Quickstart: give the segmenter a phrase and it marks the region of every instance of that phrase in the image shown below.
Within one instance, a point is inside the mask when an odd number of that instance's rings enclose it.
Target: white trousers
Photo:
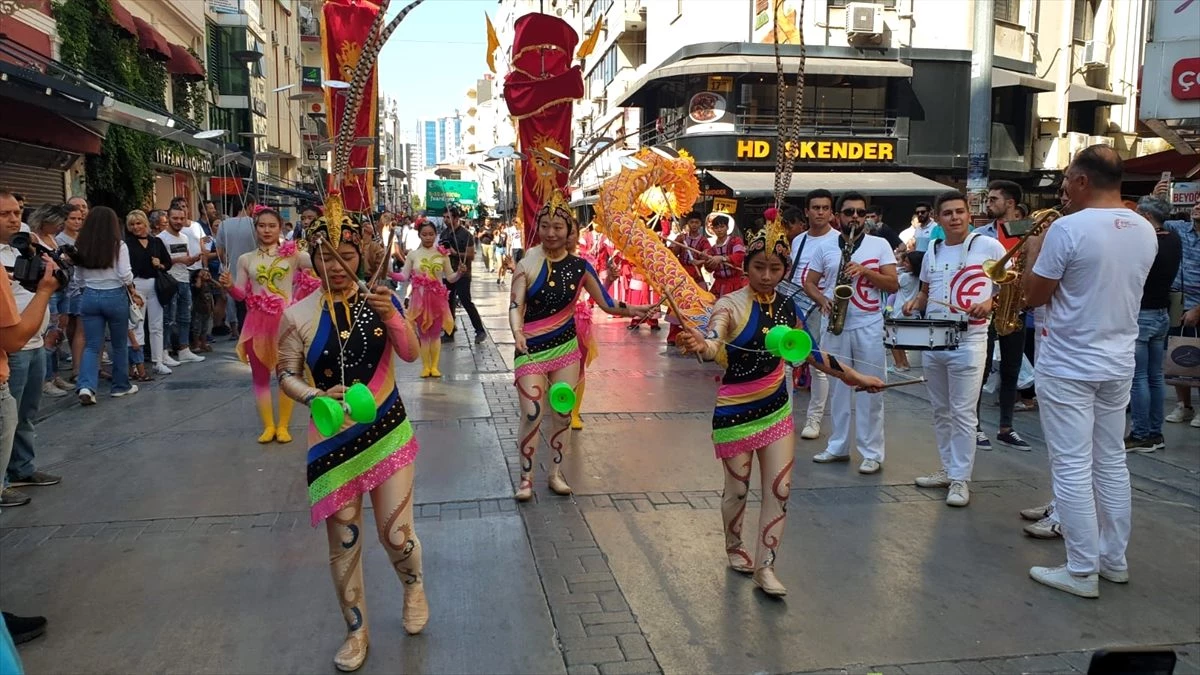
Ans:
[[[884,396],[855,391],[841,380],[830,382],[830,397],[833,428],[826,450],[830,454],[840,456],[849,454],[850,448],[848,443],[851,430],[851,412],[855,412],[855,436],[858,450],[863,458],[884,462]],[[840,336],[827,332],[822,334],[821,349],[861,373],[882,378],[884,374],[885,350],[883,343],[883,325],[881,320],[874,324],[854,329],[845,329]]]
[[[1037,381],[1041,421],[1050,456],[1056,516],[1061,526],[1066,549],[1068,569],[1075,574],[1096,574],[1100,568],[1123,570],[1127,569],[1126,553],[1131,527],[1131,491],[1123,440],[1126,407],[1130,400],[1131,379],[1092,382],[1058,378],[1039,373]]]
[[[810,400],[808,405],[806,421],[815,421],[820,422],[824,416],[829,392],[829,380],[827,375],[814,367],[809,367],[810,381]],[[820,336],[822,328],[823,318],[819,311],[813,311],[809,317],[808,328],[813,335]]]
[[[986,341],[964,343],[956,350],[922,352],[922,363],[932,409],[935,436],[942,465],[951,480],[971,481],[976,445],[977,404],[986,360]]]
[[[149,339],[153,364],[161,364],[163,357],[164,328],[163,315],[163,308],[159,301],[155,292],[155,279],[135,278],[134,283],[139,294],[144,300],[144,321],[149,322]],[[134,331],[140,345],[143,334],[140,327]]]

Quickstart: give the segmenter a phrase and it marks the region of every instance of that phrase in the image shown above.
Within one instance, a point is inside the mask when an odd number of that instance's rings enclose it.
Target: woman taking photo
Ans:
[[[161,239],[151,235],[150,220],[146,213],[140,210],[134,210],[129,213],[126,219],[127,233],[125,239],[136,292],[144,299],[145,319],[148,324],[153,374],[166,375],[172,372],[163,362],[163,307],[156,294],[155,285],[158,272],[171,268],[170,255]]]
[[[80,309],[85,345],[78,375],[78,394],[81,404],[86,406],[95,404],[101,353],[104,346],[106,327],[111,340],[112,377],[111,396],[120,397],[137,393],[138,387],[130,383],[128,363],[128,337],[131,301],[142,306],[142,300],[135,288],[128,247],[123,239],[121,224],[115,212],[106,206],[91,209],[76,242],[76,274],[83,289]]]
[[[521,478],[514,497],[518,501],[528,501],[533,497],[534,457],[539,442],[542,413],[550,386],[562,382],[576,390],[584,358],[577,336],[576,305],[584,290],[597,299],[601,309],[611,315],[634,318],[650,313],[650,306],[615,303],[604,291],[594,269],[585,260],[568,252],[569,239],[577,227],[566,199],[557,191],[535,216],[541,243],[528,250],[516,267],[512,284],[509,320],[515,343],[515,381],[521,412],[519,443]],[[573,491],[561,473],[564,448],[569,448],[571,413],[553,412],[549,442],[554,455],[547,482],[551,491],[559,495],[569,495]]]
[[[406,633],[418,634],[428,621],[429,611],[423,586],[420,543],[413,528],[413,480],[418,444],[395,383],[393,354],[410,363],[417,358],[417,339],[412,327],[402,316],[396,297],[385,286],[378,286],[368,294],[360,290],[357,277],[343,268],[337,256],[352,270],[358,270],[361,258],[357,228],[335,216],[332,223],[322,217],[306,228],[305,239],[321,288],[284,311],[280,327],[277,373],[281,393],[308,406],[318,396],[341,398],[349,385],[365,383],[372,392],[377,411],[373,423],[355,423],[347,416],[340,430],[326,439],[310,424],[307,474],[312,525],[325,521],[332,577],[348,632],[333,661],[338,670],[355,671],[366,660],[369,638],[362,572],[363,494],[370,493],[378,537],[404,588],[403,623]]]

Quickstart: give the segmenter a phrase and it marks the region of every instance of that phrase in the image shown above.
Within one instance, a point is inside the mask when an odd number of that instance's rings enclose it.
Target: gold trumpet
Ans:
[[[1011,334],[1024,325],[1019,316],[1025,305],[1024,293],[1020,281],[1024,271],[1024,255],[1020,256],[1012,269],[1007,268],[1007,264],[1020,252],[1030,237],[1039,235],[1063,214],[1053,208],[1040,210],[1031,214],[1032,226],[1000,260],[985,260],[982,264],[983,271],[990,280],[1001,286],[993,310],[993,327],[1000,336]]]

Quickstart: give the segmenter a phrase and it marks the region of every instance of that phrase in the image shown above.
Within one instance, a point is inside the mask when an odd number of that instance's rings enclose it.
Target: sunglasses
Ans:
[[[927,210],[922,209],[914,211],[916,212],[914,213],[919,216],[928,215],[929,211]]]
[[[845,208],[840,211],[843,216],[856,216],[863,217],[868,213],[866,209]]]

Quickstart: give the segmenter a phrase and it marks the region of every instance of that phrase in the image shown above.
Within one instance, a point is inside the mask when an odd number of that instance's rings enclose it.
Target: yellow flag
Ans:
[[[489,16],[485,13],[487,36],[487,48],[486,59],[489,69],[492,73],[496,73],[494,51],[501,46],[495,30]]]
[[[591,33],[580,46],[576,54],[576,58],[585,58],[591,54],[595,48],[599,38],[600,32],[604,27],[604,21],[600,20],[595,25]]]

